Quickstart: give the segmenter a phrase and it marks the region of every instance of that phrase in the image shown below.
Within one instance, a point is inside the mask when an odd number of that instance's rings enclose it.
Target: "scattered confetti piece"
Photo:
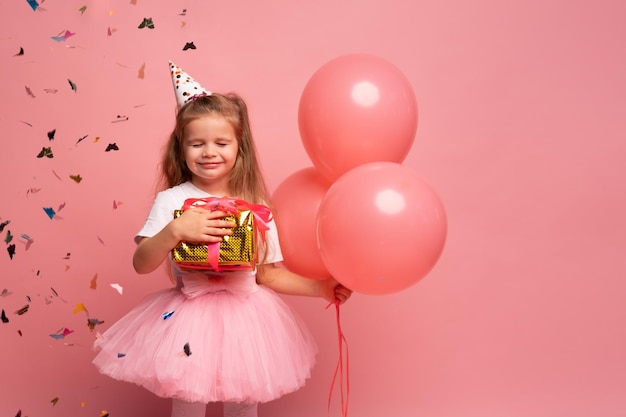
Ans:
[[[67,38],[71,37],[72,36],[76,34],[67,30],[63,30],[65,31],[61,31],[57,36],[53,36],[50,38],[54,40],[57,42],[63,42],[67,40]]]
[[[27,2],[31,7],[34,10],[32,11],[36,11],[39,6],[38,2],[35,0],[27,0]]]
[[[12,294],[13,293],[9,291],[9,290],[5,288],[5,290],[4,288],[0,294],[0,296],[5,297]]]
[[[84,14],[87,8],[87,7],[88,6],[84,5],[80,8],[79,9],[80,13],[81,11],[81,15]]]
[[[21,417],[22,415],[21,409],[19,410],[18,411],[18,412],[15,417]]]
[[[87,321],[87,325],[89,328],[89,329],[93,331],[96,325],[102,324],[105,322],[95,318],[88,318]]]
[[[105,152],[108,152],[112,150],[117,151],[119,150],[119,148],[116,143],[110,143],[105,150]]]
[[[21,238],[25,240],[25,251],[28,251],[30,247],[34,242],[34,239],[25,234],[23,234],[22,233]]]
[[[30,194],[34,194],[40,191],[42,189],[40,188],[29,188],[27,191],[27,197]]]
[[[118,358],[122,358],[126,356],[126,354],[124,353],[118,353],[117,356]]]
[[[48,88],[43,90],[46,91],[44,92],[51,94],[55,94],[59,91],[56,89]]]
[[[52,219],[55,217],[56,213],[54,209],[50,207],[44,207],[43,209],[50,219]]]
[[[88,135],[84,135],[86,136],[83,136],[77,140],[76,145],[88,137]]]
[[[101,412],[101,416],[99,417],[109,417],[109,413],[105,410],[102,410]]]
[[[54,138],[56,133],[56,129],[54,129],[50,131],[47,134],[47,136],[50,141],[54,140]]]
[[[51,147],[43,147],[39,154],[38,153],[37,158],[41,158],[45,157],[49,158],[53,158],[53,153],[51,149]]]
[[[54,397],[51,401],[51,402],[53,405],[54,406],[58,403],[59,399],[58,397]]]
[[[97,287],[97,280],[98,276],[96,273],[91,280],[90,283],[90,289],[94,289],[94,291]]]
[[[16,252],[15,251],[15,244],[12,244],[7,247],[7,251],[9,255],[10,259],[12,259]]]
[[[112,123],[123,122],[123,121],[127,121],[129,120],[128,116],[121,115],[117,115],[115,120],[112,121]]]
[[[143,18],[143,20],[138,27],[140,29],[144,28],[146,27],[150,29],[154,29],[155,28],[152,18]]]
[[[64,257],[61,259],[69,260],[71,256],[71,254],[72,253],[68,252],[65,257]]]
[[[22,315],[29,311],[29,303],[21,308],[15,311],[14,313],[18,315]]]
[[[24,51],[23,47],[20,47],[20,51],[16,54],[13,56],[22,56],[24,55]]]
[[[4,309],[3,308],[0,314],[0,320],[4,323],[9,323],[9,321],[8,317],[7,317]]]
[[[118,208],[119,206],[123,204],[123,202],[114,200],[113,203],[113,208],[114,210]]]
[[[114,289],[121,295],[123,295],[123,288],[120,284],[114,283],[109,285]]]
[[[20,121],[23,123],[29,126],[29,127],[33,127],[33,126],[32,124],[25,121]]]
[[[77,92],[77,86],[72,80],[68,79],[68,82],[71,87],[71,89],[75,92]]]
[[[48,335],[51,337],[57,340],[63,339],[68,335],[74,332],[74,331],[67,328],[62,328],[64,329],[61,329],[55,333]]]
[[[145,62],[144,62],[138,71],[138,78],[140,79],[144,79],[145,73],[145,66],[146,66]]]
[[[104,240],[102,239],[98,236],[96,236],[98,241],[101,243],[99,244],[105,245]]]
[[[10,220],[7,220],[1,223],[0,224],[0,232],[2,232],[6,226],[10,223]]]
[[[57,171],[52,170],[53,175],[59,180],[62,181],[61,177],[55,172]]]
[[[79,313],[79,312],[83,311],[88,314],[88,311],[84,305],[85,304],[80,303],[78,304],[76,304],[74,309],[73,312],[75,314]]]
[[[28,95],[33,98],[35,98],[35,96],[31,89],[27,86],[25,86],[25,88],[27,95]]]
[[[181,13],[178,15],[182,16],[186,16],[187,10],[188,9],[183,9]]]
[[[168,311],[170,312],[166,312],[162,314],[162,319],[165,320],[169,319],[174,313],[174,311]]]
[[[196,47],[193,41],[191,42],[186,42],[186,43],[183,48],[183,51],[190,49],[196,49]]]
[[[186,343],[184,346],[184,352],[186,356],[190,356],[191,355],[191,351],[190,348],[189,343]]]
[[[81,182],[83,178],[78,174],[76,175],[69,175],[69,177],[77,183],[79,183]]]
[[[11,234],[10,230],[7,230],[7,233],[5,237],[5,244],[9,244],[12,240],[13,239],[13,235]]]

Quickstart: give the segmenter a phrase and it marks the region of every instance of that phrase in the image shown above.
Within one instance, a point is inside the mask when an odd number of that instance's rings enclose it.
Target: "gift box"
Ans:
[[[257,238],[260,234],[263,239],[270,217],[270,213],[268,207],[250,204],[242,200],[226,198],[207,198],[205,199],[187,199],[180,210],[175,210],[174,218],[178,217],[187,209],[191,207],[201,207],[208,210],[220,210],[229,214],[223,219],[231,221],[236,224],[232,229],[232,235],[225,236],[221,242],[213,243],[205,243],[179,242],[171,252],[173,262],[185,269],[207,269],[216,271],[231,270],[254,270],[257,260]]]

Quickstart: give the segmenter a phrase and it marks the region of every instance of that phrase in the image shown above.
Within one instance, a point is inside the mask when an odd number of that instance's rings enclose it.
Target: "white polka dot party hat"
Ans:
[[[169,63],[170,71],[178,105],[182,106],[189,101],[195,98],[212,94],[212,92],[205,89],[192,77],[185,72],[178,66],[170,60]]]

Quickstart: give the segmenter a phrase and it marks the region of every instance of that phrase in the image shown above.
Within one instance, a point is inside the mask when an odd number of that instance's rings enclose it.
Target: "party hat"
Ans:
[[[211,91],[205,89],[193,78],[185,72],[178,66],[170,60],[169,63],[170,71],[177,100],[179,106],[182,106],[189,101],[199,96],[212,95]]]

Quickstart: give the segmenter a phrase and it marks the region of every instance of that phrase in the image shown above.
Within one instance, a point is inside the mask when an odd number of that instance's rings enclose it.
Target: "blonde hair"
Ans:
[[[159,186],[161,190],[172,187],[191,180],[191,173],[185,162],[181,144],[185,127],[191,121],[209,114],[222,116],[233,125],[238,144],[238,150],[236,162],[229,175],[229,190],[233,195],[229,197],[241,198],[251,203],[260,204],[269,204],[269,194],[262,173],[251,132],[247,107],[243,99],[235,93],[221,94],[214,93],[206,96],[200,96],[188,102],[178,109],[174,128],[165,147],[161,162],[161,176]]]

